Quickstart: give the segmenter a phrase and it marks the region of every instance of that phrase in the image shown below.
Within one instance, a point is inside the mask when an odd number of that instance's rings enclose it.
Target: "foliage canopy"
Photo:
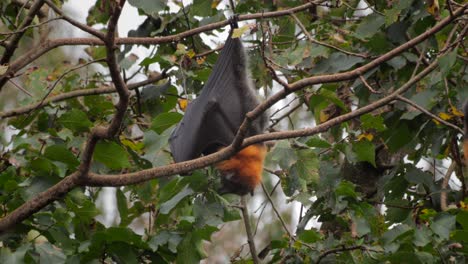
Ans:
[[[228,157],[237,146],[183,165],[173,163],[168,147],[168,137],[174,125],[180,121],[188,99],[200,92],[221,47],[214,47],[209,38],[220,39],[234,8],[242,26],[237,33],[248,47],[250,70],[263,102],[253,115],[269,109],[270,133],[245,140],[245,144],[271,140],[276,142],[268,154],[264,177],[265,190],[256,190],[256,201],[265,201],[260,207],[283,200],[297,205],[298,211],[266,206],[271,220],[255,212],[255,221],[263,221],[256,233],[257,259],[245,248],[230,249],[222,260],[243,263],[263,258],[273,263],[464,263],[468,255],[468,180],[460,148],[463,131],[461,104],[468,97],[466,51],[467,1],[357,1],[260,1],[246,0],[230,1],[196,0],[184,6],[180,1],[157,0],[97,1],[89,10],[84,23],[65,13],[64,2],[47,0],[23,1],[3,0],[0,4],[1,33],[0,38],[0,126],[4,132],[0,137],[0,263],[152,262],[157,263],[196,263],[208,257],[207,244],[218,231],[226,242],[240,234],[225,223],[241,219],[236,196],[220,196],[215,192],[218,176],[208,165]],[[136,8],[145,21],[125,37],[114,34],[123,5]],[[103,186],[119,187],[111,194],[116,202],[116,217],[110,224],[103,220]],[[87,53],[79,59],[68,59],[61,46],[69,46]],[[148,57],[138,58],[133,47],[148,47]],[[71,28],[87,32],[87,37],[74,37]],[[54,34],[53,27],[67,27],[65,35]],[[300,220],[292,223],[286,219],[292,214]],[[321,226],[310,226],[313,219],[322,222]],[[191,171],[191,176],[177,176]]]

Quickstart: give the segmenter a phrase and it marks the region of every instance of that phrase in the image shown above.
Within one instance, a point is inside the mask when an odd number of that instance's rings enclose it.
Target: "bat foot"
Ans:
[[[233,16],[229,18],[229,22],[231,26],[231,28],[238,28],[239,15],[238,14],[234,14]]]

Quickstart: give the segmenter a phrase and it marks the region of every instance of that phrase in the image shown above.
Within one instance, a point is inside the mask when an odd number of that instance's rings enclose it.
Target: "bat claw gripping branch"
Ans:
[[[238,28],[239,15],[238,14],[234,14],[233,16],[229,18],[229,21],[231,28]]]

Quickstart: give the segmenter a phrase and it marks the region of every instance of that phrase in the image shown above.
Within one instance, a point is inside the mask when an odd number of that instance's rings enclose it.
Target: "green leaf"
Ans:
[[[39,156],[30,162],[30,167],[32,170],[41,174],[44,176],[48,176],[55,175],[58,173],[57,166],[56,166],[48,159],[42,156]]]
[[[292,52],[290,50],[286,50],[286,51],[285,55],[288,60],[288,64],[294,66],[302,62],[304,58],[310,56],[309,53],[309,47],[308,43],[304,42],[300,42],[295,48]]]
[[[311,229],[312,230],[306,230],[300,233],[299,235],[299,239],[304,242],[307,243],[314,243],[319,240],[321,239],[321,235],[316,231]]]
[[[120,218],[121,219],[120,226],[126,226],[130,223],[129,220],[132,220],[128,218],[129,210],[127,204],[127,199],[125,195],[122,191],[121,189],[117,189],[116,193],[117,203],[117,207],[119,212]]]
[[[91,7],[88,12],[88,17],[87,15],[86,21],[88,25],[92,25],[101,23],[102,24],[106,24],[110,16],[111,10],[111,4],[113,4],[109,1],[103,0],[97,0],[95,4],[91,6]]]
[[[79,219],[79,221],[86,222],[92,219],[100,213],[96,206],[82,191],[78,189],[73,189],[67,196],[65,200],[68,209],[74,213],[76,219]]]
[[[358,162],[359,161],[364,161],[368,162],[374,166],[375,167],[376,167],[375,160],[375,147],[373,143],[367,140],[362,140],[353,143],[353,150],[356,154]]]
[[[339,52],[334,52],[326,59],[321,60],[312,70],[312,73],[317,74],[327,73],[329,74],[347,70],[351,68],[357,64],[363,62],[365,59],[358,57],[349,55]]]
[[[320,89],[320,95],[324,97],[333,103],[338,106],[342,109],[346,111],[347,111],[347,107],[345,105],[337,95],[336,92],[328,89]],[[326,87],[325,85],[324,87]]]
[[[356,225],[356,230],[359,238],[371,232],[371,228],[368,222],[365,218],[360,217],[356,217],[354,220],[354,222]]]
[[[450,72],[452,68],[455,64],[457,57],[457,50],[453,50],[453,51],[439,58],[438,62],[440,70],[444,78],[445,77],[450,73]]]
[[[42,243],[36,244],[35,248],[40,257],[39,256],[40,263],[57,263],[57,264],[61,263],[65,263],[66,257],[65,255],[60,248],[54,246],[48,242],[44,242]]]
[[[327,141],[319,138],[315,136],[313,137],[311,137],[306,143],[307,146],[314,148],[330,148],[332,145]]]
[[[450,236],[450,232],[454,230],[455,228],[456,220],[456,216],[452,215],[443,214],[439,216],[430,224],[430,229],[441,238],[444,239],[449,239]]]
[[[414,166],[408,165],[407,172],[405,175],[405,179],[410,183],[423,184],[430,189],[430,188],[434,186],[433,178],[431,174],[418,168]]]
[[[451,237],[451,239],[465,243],[468,243],[468,231],[466,230],[456,230]]]
[[[154,167],[166,165],[174,161],[171,156],[166,150],[171,132],[170,130],[166,130],[160,135],[153,130],[149,130],[144,133],[143,144],[144,142],[144,150],[146,153],[142,157],[150,162]]]
[[[196,218],[196,227],[203,227],[207,225],[214,226],[222,225],[223,223],[224,207],[221,203],[217,202],[211,202],[203,201],[203,199],[198,198],[195,202],[193,209],[193,214]]]
[[[468,211],[459,211],[456,217],[457,222],[463,227],[463,229],[468,231]]]
[[[273,161],[280,165],[280,167],[284,169],[289,168],[297,161],[297,156],[293,149],[291,147],[288,141],[284,140],[282,140],[276,143],[274,148],[271,152],[269,156],[271,159]]]
[[[393,67],[395,70],[399,70],[403,68],[403,67],[407,65],[405,57],[401,56],[397,56],[388,61],[386,63]]]
[[[291,166],[282,168],[286,169],[290,172],[288,177],[281,181],[283,186],[283,190],[287,196],[292,196],[296,191],[303,192],[307,192],[307,184],[317,184],[319,179],[318,168],[318,161],[317,156],[312,150],[308,149],[301,149],[295,151],[296,162]]]
[[[365,17],[358,26],[355,32],[355,36],[360,39],[365,40],[371,37],[375,34],[380,31],[380,27],[385,24],[385,17],[381,15],[377,14],[374,13]]]
[[[409,226],[405,224],[400,224],[387,231],[384,235],[383,233],[382,239],[384,243],[384,245],[388,245],[393,242],[397,240],[402,239],[414,233],[414,229]]]
[[[365,114],[360,117],[361,123],[362,128],[367,129],[374,129],[379,132],[384,131],[386,128],[384,124],[384,118],[383,120],[382,116],[378,115],[375,116],[371,114]]]
[[[98,161],[102,163],[109,168],[114,170],[131,167],[130,166],[128,154],[123,147],[114,142],[108,141],[99,141],[96,145],[93,157],[96,161]]]
[[[68,111],[58,118],[58,123],[59,123],[63,126],[75,132],[85,132],[89,130],[89,129],[93,124],[88,118],[86,114],[82,111],[77,109],[70,109],[72,110]]]
[[[18,248],[13,252],[7,247],[1,247],[0,250],[0,263],[9,263],[13,264],[18,263],[25,263],[24,261],[24,257],[27,251],[31,250],[31,245],[29,244],[24,244]]]
[[[64,145],[53,145],[48,147],[47,147],[44,153],[44,156],[49,159],[54,161],[58,161],[67,164],[69,169],[74,171],[79,164],[80,163],[77,157]]]
[[[193,190],[186,185],[184,188],[169,200],[165,202],[160,205],[160,213],[164,214],[168,214],[170,211],[176,207],[178,203],[186,197],[191,195],[195,192]]]
[[[130,229],[126,227],[111,227],[100,231],[96,232],[92,238],[91,244],[89,248],[89,252],[93,254],[97,254],[96,258],[101,255],[105,247],[111,247],[117,257],[124,259],[126,254],[134,254],[134,251],[123,251],[123,255],[119,254],[116,249],[122,250],[122,244],[126,246],[128,249],[135,248],[145,249],[150,249],[148,245],[142,238],[142,237]]]
[[[385,24],[386,26],[390,26],[392,24],[397,21],[400,14],[400,10],[396,9],[387,9],[384,11],[385,17]]]
[[[341,181],[337,187],[335,191],[336,196],[340,196],[347,197],[354,199],[358,198],[357,197],[357,193],[355,191],[355,185],[347,181]]]
[[[213,15],[212,0],[194,0],[191,8],[190,9],[190,13],[194,16],[198,16],[205,17]]]
[[[167,0],[150,0],[152,1],[144,0],[128,0],[129,4],[143,11],[147,14],[154,15],[165,9],[167,6]]]
[[[179,245],[177,249],[178,254],[177,255],[177,264],[197,264],[201,261],[201,257],[199,253],[196,249],[196,244],[197,244],[193,239],[193,235],[194,234],[190,233],[185,236],[183,240]]]
[[[155,117],[152,122],[151,129],[160,134],[168,128],[176,124],[181,120],[183,116],[180,114],[176,112],[170,112],[166,113],[163,113]]]
[[[418,227],[414,234],[413,244],[416,246],[421,247],[423,247],[431,243],[432,236],[432,232],[431,231],[427,226],[422,225]]]
[[[166,230],[163,230],[160,232],[149,241],[148,244],[153,251],[157,251],[159,247],[167,244],[168,245],[168,249],[173,253],[177,253],[177,247],[182,239],[184,239],[178,233],[170,232]]]
[[[407,125],[404,123],[390,131],[393,133],[386,143],[392,153],[397,151],[411,141],[412,137],[412,135]]]

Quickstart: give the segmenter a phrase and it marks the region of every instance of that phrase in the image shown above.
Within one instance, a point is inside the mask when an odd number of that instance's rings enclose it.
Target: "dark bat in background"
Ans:
[[[231,144],[246,114],[259,104],[253,87],[253,83],[249,76],[245,53],[240,38],[232,38],[232,29],[208,80],[199,96],[189,104],[182,120],[176,127],[170,138],[170,145],[172,154],[176,162],[186,161],[215,152]],[[233,193],[241,195],[252,193],[255,187],[260,183],[266,151],[264,144],[255,144],[243,149],[230,159],[216,164],[217,169],[221,172],[223,186],[219,193]],[[249,136],[262,133],[265,129],[267,116],[263,114],[253,122],[247,134]]]

